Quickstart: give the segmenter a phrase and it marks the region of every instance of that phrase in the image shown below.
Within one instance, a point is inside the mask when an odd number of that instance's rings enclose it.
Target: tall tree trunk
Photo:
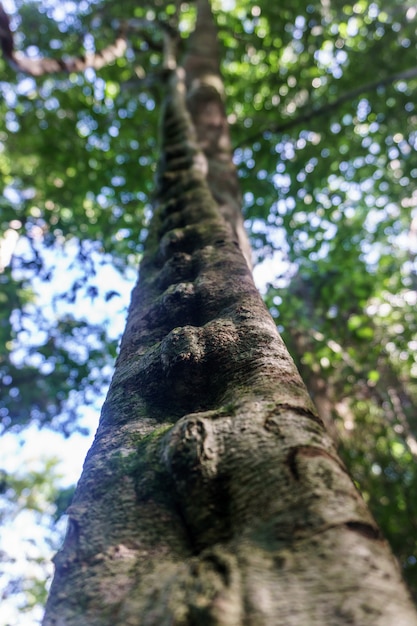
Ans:
[[[171,69],[162,123],[162,152],[154,214],[117,364],[96,437],[87,459],[69,515],[69,529],[63,549],[55,558],[56,572],[43,625],[122,626],[214,625],[221,626],[338,625],[413,626],[417,619],[393,557],[341,463],[272,320],[255,287],[248,262],[248,244],[243,230],[237,179],[232,159],[216,52],[216,34],[207,0],[198,1],[198,20],[183,67]]]

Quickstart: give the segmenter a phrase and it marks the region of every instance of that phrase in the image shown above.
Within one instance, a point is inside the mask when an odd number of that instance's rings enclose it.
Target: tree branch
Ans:
[[[81,72],[88,68],[98,70],[124,55],[127,47],[127,33],[134,31],[140,31],[149,46],[162,52],[163,46],[145,35],[145,29],[155,29],[155,23],[163,33],[166,43],[169,37],[174,42],[174,29],[167,23],[158,20],[152,21],[141,19],[133,19],[119,24],[118,33],[115,41],[101,51],[90,53],[73,58],[66,59],[41,57],[36,59],[29,58],[20,53],[15,51],[13,34],[11,30],[9,18],[0,1],[0,43],[4,57],[14,70],[23,72],[35,77],[60,72]]]
[[[370,91],[374,91],[381,87],[392,84],[397,81],[402,80],[409,80],[417,77],[417,66],[407,70],[390,75],[382,79],[365,84],[358,87],[343,94],[338,98],[331,102],[327,103],[323,106],[308,108],[301,112],[299,116],[274,126],[261,129],[255,134],[247,138],[234,148],[238,148],[255,140],[261,135],[266,132],[276,134],[285,132],[303,123],[308,122],[314,118],[321,117],[328,114],[336,109],[343,104],[361,95]]]
[[[126,34],[126,27],[121,28],[117,37],[114,42],[99,52],[92,53],[88,53],[79,57],[71,58],[67,60],[61,59],[43,57],[36,59],[29,58],[15,51],[13,34],[10,28],[10,20],[3,8],[2,3],[0,3],[0,42],[4,57],[14,70],[20,71],[35,77],[38,76],[60,72],[78,72],[83,71],[88,68],[92,68],[98,70],[124,55],[127,47]]]

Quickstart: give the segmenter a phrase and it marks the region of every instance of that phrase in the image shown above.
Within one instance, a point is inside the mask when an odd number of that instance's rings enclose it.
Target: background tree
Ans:
[[[355,474],[362,477],[365,493],[372,493],[395,543],[406,536],[411,539],[400,547],[402,560],[412,575],[415,564],[412,491],[416,476],[412,466],[415,375],[412,368],[415,321],[413,310],[414,251],[402,234],[409,228],[415,159],[411,95],[415,45],[415,12],[406,4],[392,8],[374,3],[358,3],[352,7],[293,4],[283,8],[239,5],[219,17],[221,39],[226,45],[224,74],[234,79],[227,81],[237,160],[245,192],[246,210],[260,257],[269,255],[279,245],[288,262],[281,273],[298,274],[284,299],[285,276],[279,277],[267,295],[273,314],[280,299],[280,321],[294,350],[315,375],[306,379],[323,408],[340,416],[343,445],[360,444],[355,453],[348,452]],[[69,76],[59,92],[51,81],[36,88],[33,83],[20,84],[15,96],[7,88],[9,141],[4,162],[14,165],[4,202],[7,227],[15,232],[25,226],[29,245],[23,258],[15,257],[13,275],[7,277],[14,332],[27,324],[27,313],[34,311],[33,299],[23,307],[24,317],[17,315],[32,268],[50,275],[39,241],[52,245],[67,238],[85,238],[79,250],[84,272],[65,297],[75,299],[85,285],[93,297],[95,284],[87,284],[88,273],[94,273],[93,262],[86,264],[89,241],[102,241],[106,249],[122,257],[129,250],[142,248],[127,236],[133,222],[140,218],[135,197],[150,189],[150,166],[154,161],[155,131],[153,110],[147,116],[149,129],[141,127],[142,144],[150,154],[141,157],[146,180],[138,181],[133,123],[123,119],[143,119],[142,109],[153,109],[157,86],[144,71],[156,66],[161,42],[146,31],[137,35],[143,67],[136,70],[141,77],[142,103],[132,91],[131,65],[122,59],[100,76]],[[40,351],[35,345],[5,373],[13,414],[3,408],[4,425],[18,424],[24,402],[39,422],[60,414],[66,390],[90,393],[86,350],[74,354],[74,339],[89,335],[90,360],[105,365],[87,323],[68,316],[53,330],[49,320],[37,319],[50,333]],[[22,32],[45,32],[48,46],[79,50],[79,35],[60,43],[59,27],[79,32],[78,14],[65,24],[49,21],[48,29],[33,29],[38,15],[30,4],[31,27]],[[130,3],[94,12],[95,26],[109,27],[113,10],[117,18],[134,14]],[[22,392],[27,375],[32,382],[35,373],[46,392],[36,398]],[[134,9],[138,19],[156,19],[159,5]],[[111,186],[104,185],[98,170],[103,162],[112,163]],[[49,391],[51,368],[61,375],[60,394]],[[70,429],[72,422],[62,416],[54,421]],[[69,152],[58,139],[70,144],[72,161],[67,162]],[[111,220],[121,225],[115,236]],[[284,245],[281,225],[287,227]],[[10,317],[5,309],[6,333]],[[40,123],[43,133],[33,133]],[[182,22],[185,33],[187,13]],[[62,145],[53,153],[51,146]]]

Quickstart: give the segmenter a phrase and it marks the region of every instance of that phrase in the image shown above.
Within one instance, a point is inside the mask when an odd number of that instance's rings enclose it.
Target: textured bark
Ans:
[[[162,125],[162,152],[155,209],[138,283],[133,292],[125,335],[95,441],[88,455],[69,517],[69,528],[64,547],[55,559],[56,571],[44,621],[44,626],[166,626],[170,625],[263,626],[334,625],[413,626],[417,620],[395,562],[370,515],[337,456],[332,443],[316,413],[298,373],[254,285],[248,263],[248,245],[243,231],[237,180],[232,160],[215,49],[215,32],[206,0],[198,1],[199,18],[184,66],[171,72]]]

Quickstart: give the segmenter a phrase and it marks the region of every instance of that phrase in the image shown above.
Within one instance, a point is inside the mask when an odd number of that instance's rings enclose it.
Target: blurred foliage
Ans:
[[[228,111],[243,194],[245,215],[257,261],[272,269],[264,297],[348,466],[400,560],[413,592],[417,596],[417,448],[416,277],[417,231],[417,114],[414,94],[417,88],[417,10],[411,0],[393,2],[389,0],[253,2],[248,0],[213,1],[222,49]],[[119,23],[132,18],[149,24],[132,29],[127,56],[101,71],[34,79],[15,74],[0,59],[0,113],[5,122],[0,131],[0,213],[1,243],[0,342],[6,347],[0,358],[1,389],[0,418],[3,429],[16,430],[35,420],[70,434],[77,426],[76,407],[89,402],[106,385],[117,339],[110,322],[93,322],[93,311],[102,310],[103,320],[113,314],[121,284],[140,258],[149,215],[157,153],[158,109],[163,87],[158,81],[162,48],[156,20],[175,20],[176,6],[164,0],[116,3],[106,0],[57,3],[50,1],[17,2],[12,22],[18,48],[45,55],[78,55],[81,49],[100,49],[113,40]],[[185,40],[193,19],[193,4],[181,3],[180,31]],[[120,277],[104,288],[97,280],[98,267],[107,268],[109,261]],[[45,307],[44,293],[46,284],[58,285],[56,294]],[[65,270],[56,259],[59,250],[72,260]]]
[[[3,610],[0,619],[2,626],[18,622],[18,614],[23,615],[28,614],[31,619],[40,619],[42,615],[42,607],[45,603],[48,589],[48,581],[52,574],[52,565],[51,558],[60,546],[65,525],[65,520],[62,516],[70,503],[74,492],[75,486],[57,487],[63,478],[57,470],[59,462],[57,458],[41,459],[29,462],[28,466],[15,473],[0,472],[0,524],[2,528],[0,543],[0,560],[1,566],[0,581],[1,597]],[[15,601],[9,606],[7,602],[12,595]]]

